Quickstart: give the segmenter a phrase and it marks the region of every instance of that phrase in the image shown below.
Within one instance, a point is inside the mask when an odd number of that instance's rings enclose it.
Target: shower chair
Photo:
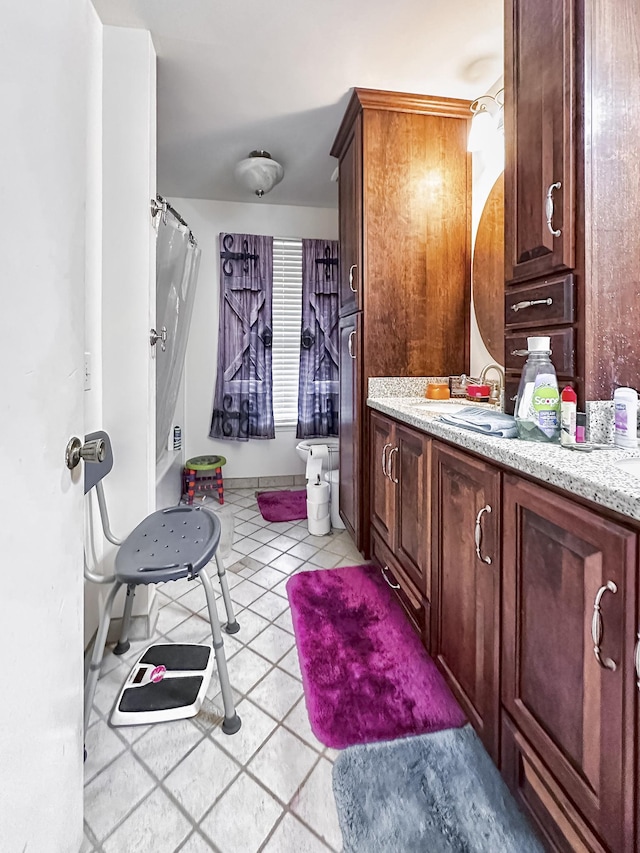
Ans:
[[[90,571],[85,562],[85,577],[92,582],[112,585],[102,609],[84,692],[84,728],[86,736],[94,695],[98,680],[115,598],[120,588],[126,584],[127,593],[119,641],[113,654],[124,654],[130,647],[128,635],[136,586],[199,578],[204,588],[224,709],[223,732],[233,734],[239,730],[241,723],[236,711],[230,685],[220,624],[213,589],[205,567],[215,555],[218,576],[227,617],[225,632],[235,634],[240,629],[234,615],[224,565],[216,552],[220,537],[220,522],[214,514],[201,507],[179,506],[159,510],[144,518],[122,542],[111,533],[102,480],[113,468],[113,456],[110,438],[103,430],[86,435],[84,448],[94,449],[86,455],[92,461],[84,466],[84,488],[85,496],[95,487],[104,535],[109,542],[119,546],[113,576],[103,576]]]

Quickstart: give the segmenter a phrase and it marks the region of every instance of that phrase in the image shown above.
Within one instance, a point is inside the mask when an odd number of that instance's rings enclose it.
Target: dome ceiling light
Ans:
[[[239,182],[252,191],[260,198],[270,191],[273,187],[281,181],[284,175],[284,170],[281,164],[272,159],[269,152],[262,150],[253,150],[248,157],[238,163],[235,169],[235,175]]]

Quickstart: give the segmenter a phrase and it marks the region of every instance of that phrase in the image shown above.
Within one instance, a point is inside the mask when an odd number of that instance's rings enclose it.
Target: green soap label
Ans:
[[[557,387],[546,385],[541,385],[534,390],[532,401],[532,407],[535,419],[539,428],[548,435],[551,436],[558,427],[558,414],[560,406],[560,397]]]

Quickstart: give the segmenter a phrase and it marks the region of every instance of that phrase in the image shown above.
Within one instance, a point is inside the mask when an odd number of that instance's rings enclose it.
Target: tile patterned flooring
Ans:
[[[225,560],[231,595],[241,629],[236,635],[223,635],[231,682],[243,728],[234,736],[225,736],[220,729],[222,702],[215,670],[204,707],[195,718],[165,724],[111,728],[107,722],[115,697],[134,661],[149,640],[133,643],[129,653],[121,659],[106,651],[86,744],[88,755],[85,765],[85,836],[81,853],[300,853],[342,850],[342,842],[331,786],[332,763],[338,753],[321,745],[309,728],[285,584],[289,576],[302,570],[320,570],[363,562],[345,530],[323,537],[310,536],[305,522],[266,523],[258,511],[253,489],[225,490],[225,502],[233,508],[235,527],[233,551]],[[184,580],[157,587],[160,606],[154,641],[205,642],[211,637],[202,585]],[[219,601],[221,619],[225,610]]]

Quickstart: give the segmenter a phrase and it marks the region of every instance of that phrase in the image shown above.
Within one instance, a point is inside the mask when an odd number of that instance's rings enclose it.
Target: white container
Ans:
[[[329,508],[330,488],[329,483],[318,483],[307,485],[307,508],[308,528],[310,535],[325,535],[329,533],[331,528],[330,512]]]
[[[629,449],[634,449],[638,447],[637,432],[637,420],[638,394],[633,388],[622,387],[615,390],[613,398],[614,404],[614,445]]]

